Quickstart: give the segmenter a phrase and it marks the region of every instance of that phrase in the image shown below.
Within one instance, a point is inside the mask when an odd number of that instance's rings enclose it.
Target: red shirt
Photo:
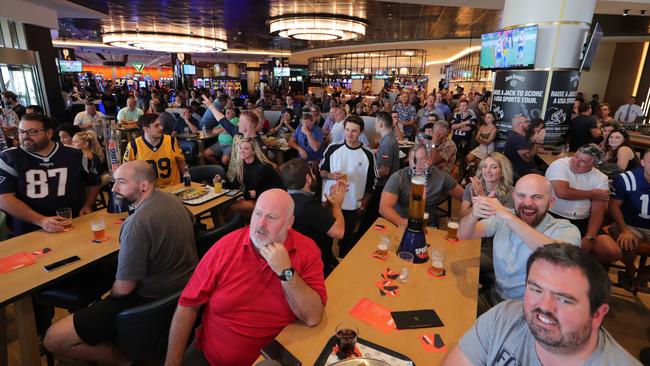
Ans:
[[[198,349],[202,351],[207,360],[213,365],[250,366],[260,354],[260,349],[272,341],[283,328],[294,321],[296,317],[290,308],[283,291],[281,281],[268,264],[255,250],[249,235],[249,226],[227,235],[217,242],[203,257],[181,295],[178,305],[185,306],[198,306],[204,304],[202,322],[196,334]],[[319,250],[314,241],[290,228],[284,244],[297,274],[313,289],[317,292],[325,305],[327,296],[324,284],[323,267]]]

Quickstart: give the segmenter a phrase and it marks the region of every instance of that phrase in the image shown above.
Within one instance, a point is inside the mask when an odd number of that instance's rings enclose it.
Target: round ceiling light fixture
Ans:
[[[204,53],[219,52],[227,50],[227,41],[220,39],[211,37],[183,34],[163,32],[121,31],[103,33],[103,43],[116,47],[172,53]]]
[[[288,14],[270,18],[267,22],[270,28],[272,34],[277,34],[281,37],[309,41],[322,41],[345,40],[355,39],[360,36],[364,36],[368,22],[364,19],[350,16],[333,14],[319,13],[314,14]]]

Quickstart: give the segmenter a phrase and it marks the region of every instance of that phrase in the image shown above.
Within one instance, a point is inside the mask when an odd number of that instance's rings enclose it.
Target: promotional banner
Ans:
[[[522,115],[530,119],[541,117],[543,108],[548,71],[516,71],[499,71],[495,72],[491,110],[495,113],[497,122],[498,134],[498,139],[505,140],[510,129],[512,120],[515,116]]]
[[[563,145],[566,140],[565,136],[568,131],[573,104],[577,92],[580,75],[578,71],[554,71],[551,78],[551,84],[545,114],[544,112],[546,132],[545,144],[556,145]]]

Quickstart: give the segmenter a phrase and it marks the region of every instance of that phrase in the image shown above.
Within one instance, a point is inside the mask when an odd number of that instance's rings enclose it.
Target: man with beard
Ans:
[[[541,175],[530,174],[521,178],[513,190],[514,210],[506,208],[493,195],[472,197],[473,206],[472,211],[461,219],[458,235],[461,240],[476,239],[486,237],[494,237],[493,258],[496,284],[488,299],[492,306],[505,299],[520,299],[524,296],[526,260],[535,249],[552,242],[564,242],[580,246],[581,238],[579,230],[567,220],[554,218],[547,212],[555,202],[551,183]]]
[[[125,364],[129,362],[112,342],[116,336],[115,318],[121,311],[168,296],[181,290],[185,285],[198,261],[193,232],[193,216],[175,196],[156,190],[156,174],[150,165],[143,161],[132,161],[124,164],[115,171],[113,191],[121,199],[134,205],[136,211],[124,221],[121,228],[117,272],[110,296],[59,321],[48,330],[44,342],[46,348],[52,352],[71,358],[91,362],[115,364]]]
[[[20,122],[18,127],[19,147],[9,148],[0,153],[0,208],[11,216],[10,225],[14,236],[37,230],[39,227],[48,232],[59,232],[64,230],[62,220],[56,216],[56,210],[65,207],[71,207],[73,217],[91,212],[100,189],[100,177],[89,169],[90,163],[86,156],[79,150],[65,146],[52,140],[54,131],[51,119],[41,114],[26,114]],[[81,187],[88,187],[87,192]]]
[[[505,301],[481,316],[460,340],[458,346],[451,350],[442,364],[455,366],[474,365],[619,365],[642,365],[624,350],[601,325],[609,309],[610,283],[606,272],[590,255],[573,246],[566,244],[549,244],[538,249],[529,257],[526,267],[526,288],[523,301]]]
[[[165,365],[209,365],[250,366],[259,355],[260,349],[274,339],[285,326],[299,319],[309,326],[315,326],[320,322],[326,301],[326,294],[323,277],[323,267],[318,249],[312,240],[291,228],[294,221],[294,205],[291,196],[283,190],[271,189],[261,194],[256,203],[250,226],[235,231],[220,239],[203,257],[182,294],[171,325],[167,355]],[[201,307],[203,307],[201,324],[192,343],[188,348],[188,341]]]

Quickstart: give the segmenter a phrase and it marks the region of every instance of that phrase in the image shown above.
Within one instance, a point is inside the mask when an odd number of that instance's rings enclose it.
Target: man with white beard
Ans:
[[[287,192],[279,189],[270,189],[261,194],[256,203],[250,226],[235,231],[220,239],[203,257],[180,297],[178,306],[172,321],[165,365],[209,365],[250,366],[260,354],[260,349],[272,341],[286,326],[298,318],[308,326],[315,326],[321,321],[326,301],[326,296],[320,252],[314,241],[292,229],[294,218],[294,201]],[[203,307],[201,325],[192,344],[187,347],[200,308]]]
[[[476,239],[484,237],[494,237],[493,259],[496,283],[490,295],[489,301],[492,306],[506,299],[521,299],[524,294],[527,258],[537,249],[549,243],[562,242],[580,246],[581,236],[577,228],[567,220],[554,218],[547,212],[555,201],[551,183],[541,175],[529,174],[519,179],[513,191],[514,210],[504,207],[496,198],[488,196],[478,196],[472,197],[473,206],[472,211],[461,219],[458,235],[460,240]]]

